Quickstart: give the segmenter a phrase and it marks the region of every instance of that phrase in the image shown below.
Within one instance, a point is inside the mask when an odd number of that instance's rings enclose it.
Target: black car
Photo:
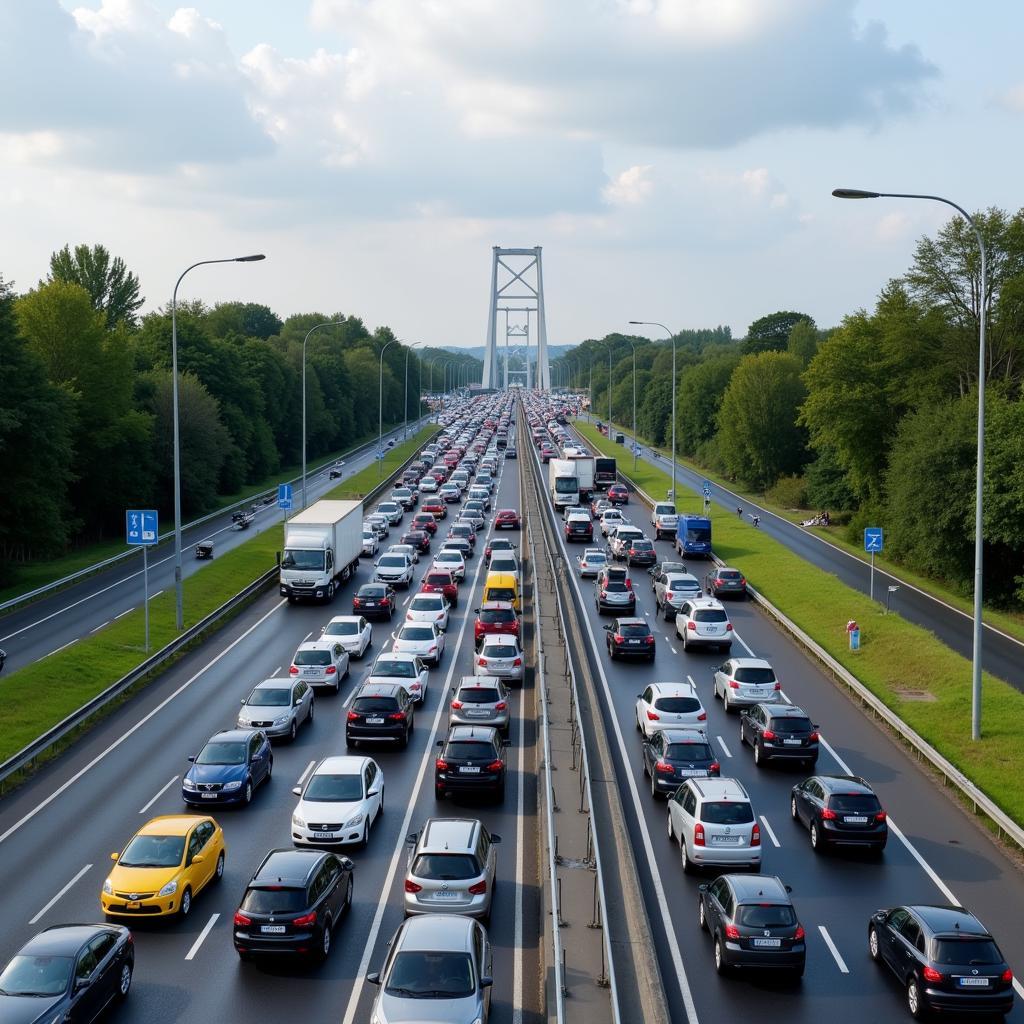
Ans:
[[[134,968],[134,947],[132,934],[127,927],[113,924],[76,924],[52,926],[32,937],[10,961],[0,975],[0,1020],[7,1022],[93,1021],[112,1002],[125,1000],[129,992]]]
[[[808,827],[812,849],[819,853],[836,846],[846,846],[867,848],[880,853],[885,847],[888,835],[887,816],[874,792],[864,779],[854,776],[815,775],[794,786],[791,792],[791,815],[794,820]]]
[[[375,616],[388,619],[392,618],[397,602],[396,590],[388,584],[382,583],[368,583],[361,586],[353,599],[352,605],[353,613],[362,615],[367,618]]]
[[[656,653],[656,640],[647,622],[641,618],[617,618],[613,624],[609,624],[604,627],[607,632],[607,650],[610,658],[614,660],[621,656],[638,656],[653,661]]]
[[[492,795],[499,803],[504,799],[506,770],[503,741],[498,729],[488,726],[451,726],[446,740],[437,741],[440,752],[435,764],[435,796],[440,801],[450,794],[482,793]]]
[[[640,567],[653,566],[657,560],[657,552],[653,542],[648,539],[635,539],[626,551],[627,565]]]
[[[468,541],[471,547],[475,548],[477,541],[477,536],[475,528],[470,525],[457,522],[450,527],[448,534],[449,538],[459,538]]]
[[[234,946],[241,960],[248,960],[257,955],[299,955],[322,961],[329,955],[334,928],[339,920],[351,908],[353,887],[353,862],[346,857],[318,850],[277,849],[269,852],[250,880],[233,921]]]
[[[746,596],[746,580],[741,571],[735,568],[722,567],[709,571],[705,577],[705,589],[712,597],[719,598],[725,595]]]
[[[801,709],[793,705],[757,703],[741,712],[740,743],[749,743],[753,748],[754,762],[759,766],[771,760],[797,760],[812,768],[816,764],[819,750],[819,739],[817,727]]]
[[[406,747],[414,727],[414,700],[404,685],[397,683],[367,683],[360,686],[354,697],[346,719],[346,747],[353,748],[362,741],[397,743],[402,750]]]
[[[665,577],[671,573],[688,573],[689,571],[684,563],[680,561],[671,560],[667,560],[656,564],[648,569],[648,573],[651,577],[651,587],[653,592],[658,582],[665,582]]]
[[[917,1020],[934,1011],[989,1013],[999,1016],[1010,1012],[1014,1002],[1013,975],[994,939],[977,918],[962,907],[915,905],[880,910],[873,914],[868,924],[868,949],[872,959],[889,967],[903,987],[908,1011]]]
[[[416,529],[408,531],[401,536],[401,543],[411,545],[421,554],[428,553],[431,546],[430,534],[424,530]]]
[[[263,730],[234,729],[220,731],[212,736],[197,755],[188,757],[191,766],[182,779],[182,799],[189,806],[250,803],[256,787],[262,782],[270,780],[273,768],[273,755],[269,738]]]
[[[462,537],[450,537],[442,543],[442,550],[447,549],[458,550],[463,556],[464,560],[468,560],[472,558],[474,548],[472,544],[466,539]]]
[[[517,449],[513,446],[507,446],[505,450],[505,459],[517,459]]]
[[[722,976],[735,968],[786,970],[795,979],[803,976],[806,956],[805,930],[800,924],[790,898],[790,889],[775,876],[755,874],[729,874],[720,876],[711,883],[699,885],[698,921],[701,928],[711,934],[714,944],[714,960],[716,971]]]
[[[703,731],[696,729],[665,729],[653,732],[642,741],[642,754],[644,765],[644,774],[650,778],[652,796],[668,795],[675,792],[687,777],[707,777],[716,778],[720,776],[720,765]]]

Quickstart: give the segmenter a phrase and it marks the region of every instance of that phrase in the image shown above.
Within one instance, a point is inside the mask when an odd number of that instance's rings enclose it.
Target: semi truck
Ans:
[[[599,457],[594,458],[595,465],[594,478],[595,486],[601,490],[605,490],[617,481],[617,467],[615,458]]]
[[[551,458],[548,463],[550,493],[554,507],[560,509],[580,503],[580,485],[577,473],[577,460]]]
[[[363,502],[355,500],[320,500],[285,522],[284,548],[280,570],[280,594],[293,603],[301,599],[312,599],[331,603],[339,584],[349,579],[358,566],[363,544]]]

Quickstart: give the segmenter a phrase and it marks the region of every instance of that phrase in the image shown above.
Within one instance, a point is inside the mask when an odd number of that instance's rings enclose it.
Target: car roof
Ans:
[[[154,817],[148,821],[139,829],[137,834],[154,835],[165,835],[184,836],[201,821],[210,820],[208,816],[204,815],[173,814]]]
[[[388,651],[384,651],[377,655],[373,664],[391,662],[415,661],[417,656],[408,652]]]
[[[406,689],[403,685],[399,683],[367,682],[360,685],[359,689],[355,692],[353,700],[360,697],[393,697],[398,695],[398,692]]]
[[[266,885],[278,882],[305,885],[310,876],[325,855],[325,851],[287,848],[271,850],[250,881],[250,885]]]
[[[465,818],[430,818],[425,824],[417,844],[418,852],[465,852],[474,850],[479,832],[482,826],[480,820]]]
[[[246,742],[257,732],[262,730],[250,729],[229,729],[227,730],[220,730],[212,735],[207,742],[218,741],[228,742],[233,741]]]
[[[50,926],[31,938],[19,952],[23,954],[40,955],[44,954],[69,956],[75,954],[89,940],[102,932],[117,933],[121,930],[116,926],[97,924],[62,924]]]
[[[642,625],[647,626],[648,624],[644,618],[638,617],[620,617],[615,619],[615,623],[618,625]]]
[[[514,610],[511,602],[507,601],[486,601],[481,603],[480,610]]]
[[[736,668],[744,667],[745,668],[763,668],[772,669],[771,665],[767,660],[756,658],[749,658],[738,657],[729,659]]]
[[[709,597],[697,597],[689,600],[688,603],[696,609],[720,609],[724,610],[724,605],[717,599]]]
[[[258,682],[252,689],[260,689],[281,688],[286,686],[290,689],[296,681],[289,677],[271,677]]]
[[[357,775],[363,772],[371,759],[364,756],[336,755],[324,758],[315,768],[312,775],[328,774],[339,775]]]
[[[433,952],[445,950],[453,950],[471,953],[473,948],[473,937],[476,925],[473,919],[461,915],[449,914],[427,914],[409,917],[400,926],[392,944],[394,950],[427,950]]]
[[[488,740],[496,740],[498,736],[497,728],[491,726],[477,725],[468,726],[456,725],[449,728],[447,739],[458,741],[479,739]]]
[[[328,625],[335,623],[358,623],[362,618],[362,616],[356,615],[341,615],[332,617],[329,621]]]
[[[873,789],[863,778],[851,775],[817,775],[813,776],[828,792],[833,793],[841,791],[869,795],[874,795]]]
[[[694,574],[687,572],[671,571],[664,574],[667,582],[682,580],[692,581],[699,586],[699,582]]]
[[[908,909],[914,912],[932,933],[962,933],[989,936],[989,932],[976,917],[964,908],[953,905],[908,905]]]
[[[799,706],[784,704],[765,703],[761,705],[772,718],[810,718]]]
[[[672,728],[659,731],[665,743],[691,744],[700,743],[706,743],[708,738],[704,731],[696,728]]]
[[[703,800],[733,800],[749,802],[748,794],[740,781],[732,778],[720,778],[716,779],[689,779],[686,784],[692,786]]]
[[[696,688],[688,682],[666,681],[668,682],[657,682],[649,684],[651,688],[657,696],[689,695],[697,696]]]
[[[332,639],[320,640],[316,640],[304,641],[300,643],[297,649],[298,651],[311,650],[332,650],[337,645],[337,641]]]
[[[777,876],[756,874],[729,874],[728,877],[731,887],[736,895],[738,903],[747,903],[757,901],[770,901],[786,904],[792,903],[790,896],[781,880]]]

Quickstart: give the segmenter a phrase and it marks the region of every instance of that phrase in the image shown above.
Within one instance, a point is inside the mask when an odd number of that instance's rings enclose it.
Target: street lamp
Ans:
[[[666,332],[672,344],[672,390],[671,413],[672,422],[671,427],[671,446],[672,450],[671,457],[671,499],[678,509],[676,498],[676,337],[664,324],[657,322],[631,320],[629,325],[652,326],[658,327]]]
[[[173,455],[175,546],[176,627],[179,632],[183,630],[182,540],[180,465],[180,442],[177,344],[176,323],[176,297],[178,288],[187,273],[198,266],[231,262],[253,262],[265,260],[265,254],[254,254],[249,256],[198,261],[185,269],[177,280],[172,295],[172,398],[173,420]]]
[[[382,477],[383,461],[383,359],[384,353],[390,345],[396,343],[397,339],[392,339],[385,343],[380,352],[379,389],[379,440],[377,457],[378,465],[378,479]]]
[[[302,509],[306,508],[307,502],[306,484],[307,468],[307,419],[306,415],[307,397],[306,374],[306,349],[310,336],[317,330],[323,327],[344,325],[345,321],[336,321],[334,322],[326,322],[317,324],[308,331],[304,339],[302,349]]]
[[[412,343],[407,347],[407,351],[405,365],[405,392],[404,407],[405,417],[403,435],[403,439],[407,438],[408,434],[408,376],[409,358],[412,348],[419,346],[422,343]]]
[[[831,192],[834,197],[844,199],[904,198],[934,201],[952,207],[965,219],[975,234],[980,253],[980,271],[978,393],[975,515],[974,613],[973,618],[972,691],[972,740],[981,740],[982,655],[983,606],[982,601],[983,567],[983,504],[986,352],[987,258],[987,252],[981,231],[976,221],[964,208],[944,197],[926,194],[887,193],[854,189],[837,188]]]
[[[632,427],[633,435],[633,470],[636,471],[637,451],[638,444],[636,433],[637,429],[636,420],[636,351],[634,343],[629,342],[632,352],[632,375],[633,397],[633,423]]]

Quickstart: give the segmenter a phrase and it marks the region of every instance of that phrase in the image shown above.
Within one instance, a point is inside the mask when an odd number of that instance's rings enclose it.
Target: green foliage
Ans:
[[[743,354],[754,354],[767,351],[785,351],[792,329],[801,321],[807,321],[813,328],[815,320],[807,314],[791,311],[779,311],[760,318],[752,323],[748,329],[746,338],[743,342]]]
[[[137,321],[137,313],[144,303],[138,277],[129,271],[120,256],[111,260],[109,251],[102,245],[89,246],[82,244],[76,246],[73,253],[68,245],[51,254],[49,280],[78,284],[88,293],[94,309],[103,313],[107,328],[112,329],[119,326],[134,327]]]
[[[845,473],[831,449],[823,448],[818,452],[816,457],[806,468],[805,479],[808,507],[821,511],[828,510],[835,516],[834,510],[849,510],[856,506],[856,498],[847,482]]]
[[[256,303],[228,302],[218,304],[207,314],[206,321],[210,333],[215,337],[224,338],[234,335],[246,338],[255,338],[266,340],[280,333],[283,327],[283,322],[268,306]]]
[[[791,330],[787,342],[787,351],[796,357],[805,368],[816,354],[819,344],[819,333],[813,322],[807,319],[802,319],[795,324]]]
[[[787,509],[807,509],[807,485],[804,477],[796,475],[781,476],[766,492],[767,499],[775,504]]]
[[[695,454],[699,447],[713,437],[717,428],[717,413],[729,382],[741,358],[740,353],[734,350],[726,354],[715,356],[687,368],[681,376],[677,398],[677,448],[681,453]]]

